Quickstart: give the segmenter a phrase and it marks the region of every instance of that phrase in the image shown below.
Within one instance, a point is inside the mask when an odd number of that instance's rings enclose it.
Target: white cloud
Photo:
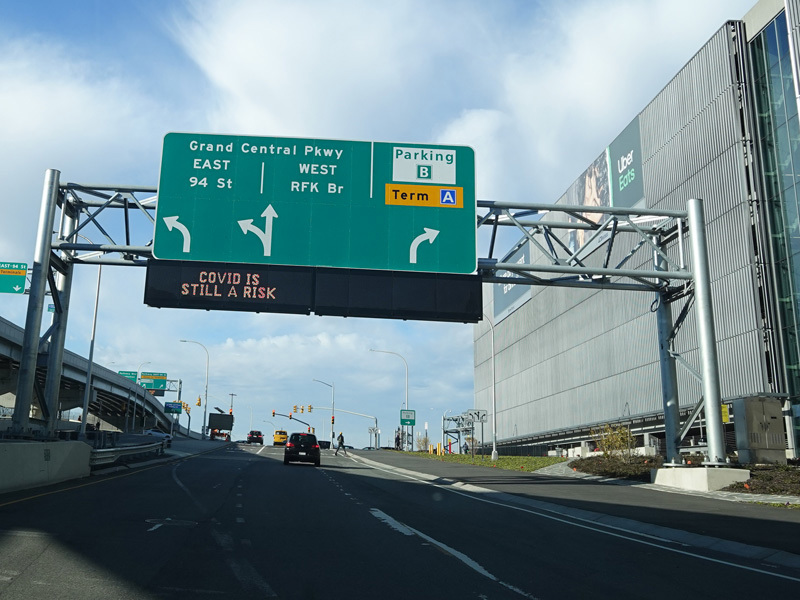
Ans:
[[[44,171],[56,167],[67,181],[156,185],[162,137],[166,131],[209,131],[258,135],[466,144],[475,148],[479,198],[552,202],[722,24],[725,18],[740,18],[753,1],[620,1],[556,3],[407,0],[393,3],[362,0],[286,2],[237,0],[170,5],[162,17],[193,66],[168,43],[159,43],[157,59],[131,35],[120,38],[122,46],[106,56],[77,36],[0,34],[0,172],[3,182],[0,259],[31,263]],[[472,402],[472,331],[468,325],[156,309],[142,306],[144,269],[104,268],[95,357],[113,369],[130,371],[143,362],[184,381],[184,399],[203,394],[206,353],[179,338],[199,340],[209,348],[211,369],[210,396],[222,407],[234,392],[238,405],[254,408],[256,423],[272,408],[283,409],[296,402],[327,404],[331,391],[312,379],[334,382],[343,407],[380,416],[385,441],[390,438],[404,394],[405,368],[399,358],[368,352],[372,348],[396,351],[408,360],[410,402],[435,425],[444,410],[464,411]],[[72,296],[68,348],[87,354],[97,268],[78,266]],[[25,298],[2,295],[0,315],[24,323]],[[355,418],[348,422],[365,444],[368,422]],[[158,40],[164,31],[149,28],[141,39]],[[136,234],[147,236],[149,227],[140,219]]]

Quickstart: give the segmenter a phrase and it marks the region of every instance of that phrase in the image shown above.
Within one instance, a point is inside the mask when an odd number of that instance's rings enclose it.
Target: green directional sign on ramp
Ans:
[[[400,424],[403,426],[415,426],[415,410],[409,410],[401,409]]]
[[[153,253],[157,259],[470,274],[476,270],[476,215],[474,153],[470,147],[394,143],[171,133],[164,138]]]
[[[136,371],[118,371],[118,374],[134,382],[135,384],[137,381],[137,375],[138,375]]]
[[[27,269],[27,263],[22,263],[0,262],[0,293],[11,293],[22,294],[25,292]]]

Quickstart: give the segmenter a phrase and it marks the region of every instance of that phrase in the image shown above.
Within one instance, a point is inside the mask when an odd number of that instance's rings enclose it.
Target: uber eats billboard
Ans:
[[[604,151],[592,163],[573,184],[566,194],[567,203],[591,206],[632,208],[644,201],[644,195],[639,118],[637,116]],[[608,240],[611,235],[605,234],[596,237],[589,243],[593,232],[585,230],[574,230],[569,235],[569,247],[580,258],[586,257]],[[598,213],[583,213],[582,217],[597,222],[604,216]]]
[[[644,203],[643,167],[639,117],[637,116],[571,185],[559,203],[604,207],[632,208]],[[516,284],[494,284],[493,289],[495,322],[500,321],[528,301],[531,296],[529,286]],[[607,233],[601,234],[588,243],[594,232],[584,230],[571,230],[568,235],[567,242],[570,250],[579,259],[585,258],[606,242],[611,236]],[[517,252],[509,258],[508,262],[531,263],[530,250],[524,243]],[[584,218],[597,222],[604,216],[597,213],[583,213]],[[570,218],[573,223],[578,219]]]
[[[610,178],[611,206],[618,207],[635,207],[644,197],[642,170],[641,143],[638,115],[610,145],[607,149],[607,154],[610,165],[609,174]]]

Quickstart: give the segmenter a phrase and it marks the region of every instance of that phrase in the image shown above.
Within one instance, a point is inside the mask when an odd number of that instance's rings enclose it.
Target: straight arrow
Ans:
[[[177,228],[183,235],[183,247],[182,251],[185,253],[190,253],[190,248],[191,238],[190,233],[187,227],[178,221],[179,216],[174,216],[170,217],[164,217],[163,219],[170,232],[173,228]]]
[[[423,241],[427,241],[432,244],[440,231],[428,228],[424,228],[425,233],[422,234],[416,237],[411,244],[410,249],[410,264],[417,264],[417,251],[418,247]]]
[[[249,232],[255,233],[261,241],[264,249],[264,257],[271,256],[271,251],[273,228],[273,220],[279,216],[270,203],[260,216],[265,218],[265,226],[263,231],[253,224],[253,219],[240,220],[238,223],[245,235]]]

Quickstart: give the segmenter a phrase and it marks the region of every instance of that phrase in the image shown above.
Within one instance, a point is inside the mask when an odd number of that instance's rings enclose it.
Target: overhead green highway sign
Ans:
[[[25,292],[27,268],[27,263],[22,263],[0,262],[0,293],[11,293],[22,294]]]
[[[158,259],[471,274],[477,268],[474,151],[468,147],[375,142],[171,133],[164,138],[153,253]]]
[[[166,390],[167,386],[167,373],[146,372],[142,372],[139,378],[140,385],[146,389],[161,390]]]

